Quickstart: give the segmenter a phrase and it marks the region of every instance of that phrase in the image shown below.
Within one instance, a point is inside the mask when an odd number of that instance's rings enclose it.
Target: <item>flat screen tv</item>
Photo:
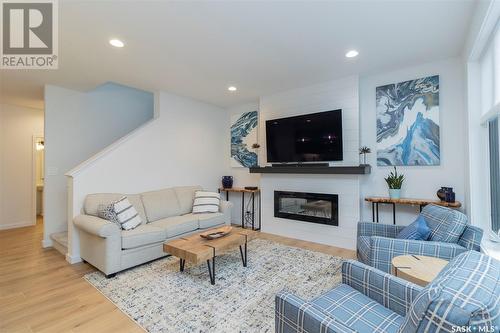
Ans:
[[[314,162],[339,161],[343,160],[342,123],[342,110],[335,110],[266,121],[266,131],[267,161],[271,163],[302,162]]]

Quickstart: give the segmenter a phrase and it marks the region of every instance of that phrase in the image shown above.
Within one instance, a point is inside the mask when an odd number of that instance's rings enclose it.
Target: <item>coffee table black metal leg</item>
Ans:
[[[180,271],[182,272],[184,271],[185,263],[185,259],[180,259]]]
[[[240,250],[240,252],[244,268],[245,267],[247,267],[247,243],[246,243],[242,246],[244,246],[244,250],[243,250],[241,245],[239,246]]]
[[[207,259],[207,264],[210,277],[210,281],[212,285],[215,285],[215,257],[213,257],[211,261],[213,262],[211,264],[209,259],[208,261]]]

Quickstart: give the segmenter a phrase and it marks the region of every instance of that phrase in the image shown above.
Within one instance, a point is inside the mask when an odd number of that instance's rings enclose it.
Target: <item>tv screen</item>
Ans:
[[[271,163],[276,162],[282,163],[289,162],[297,162],[340,161],[343,159],[342,126],[342,110],[338,110],[328,111],[292,117],[270,120],[266,121],[266,131],[267,161]]]

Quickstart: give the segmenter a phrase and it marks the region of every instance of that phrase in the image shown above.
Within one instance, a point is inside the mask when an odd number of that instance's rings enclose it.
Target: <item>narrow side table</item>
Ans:
[[[252,205],[252,215],[251,213],[252,221],[252,230],[261,230],[261,200],[260,189],[251,190],[243,188],[238,188],[232,187],[234,188],[219,188],[218,191],[219,193],[226,192],[226,200],[229,201],[229,192],[237,193],[241,193],[242,200],[241,201],[242,206],[241,211],[242,222],[241,227],[245,229],[245,193],[249,193],[251,195]],[[258,206],[259,222],[258,227],[255,226],[255,195],[258,194],[259,202]]]
[[[404,255],[400,256],[397,256],[392,259],[392,274],[421,286],[425,286],[433,280],[448,263],[448,261],[439,258],[417,255]]]
[[[458,201],[452,202],[439,201],[441,200],[424,199],[404,198],[394,199],[387,197],[366,197],[364,201],[371,202],[372,208],[372,221],[379,223],[379,204],[391,204],[393,213],[393,224],[396,225],[396,204],[401,205],[418,205],[421,212],[423,207],[429,204],[433,204],[446,207],[455,208],[460,208],[462,204]]]

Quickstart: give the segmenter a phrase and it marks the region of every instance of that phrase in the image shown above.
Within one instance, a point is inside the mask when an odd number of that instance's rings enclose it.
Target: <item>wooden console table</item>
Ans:
[[[251,190],[243,188],[238,188],[232,187],[234,188],[219,188],[218,191],[219,193],[226,192],[226,200],[229,201],[229,193],[232,192],[237,193],[241,193],[242,200],[241,203],[242,203],[241,214],[242,218],[241,227],[245,229],[245,193],[249,193],[251,195],[252,205],[252,211],[251,215],[252,219],[252,230],[261,230],[261,200],[260,189]],[[255,194],[259,194],[259,202],[258,206],[259,220],[259,224],[257,229],[255,226]]]
[[[379,204],[391,204],[393,209],[393,224],[396,224],[396,204],[405,205],[418,205],[420,212],[423,207],[429,204],[433,204],[441,206],[453,208],[457,208],[461,207],[461,203],[458,201],[452,202],[448,202],[437,200],[422,199],[404,198],[396,199],[392,199],[388,197],[366,197],[364,201],[371,202],[372,206],[372,221],[379,223]]]

